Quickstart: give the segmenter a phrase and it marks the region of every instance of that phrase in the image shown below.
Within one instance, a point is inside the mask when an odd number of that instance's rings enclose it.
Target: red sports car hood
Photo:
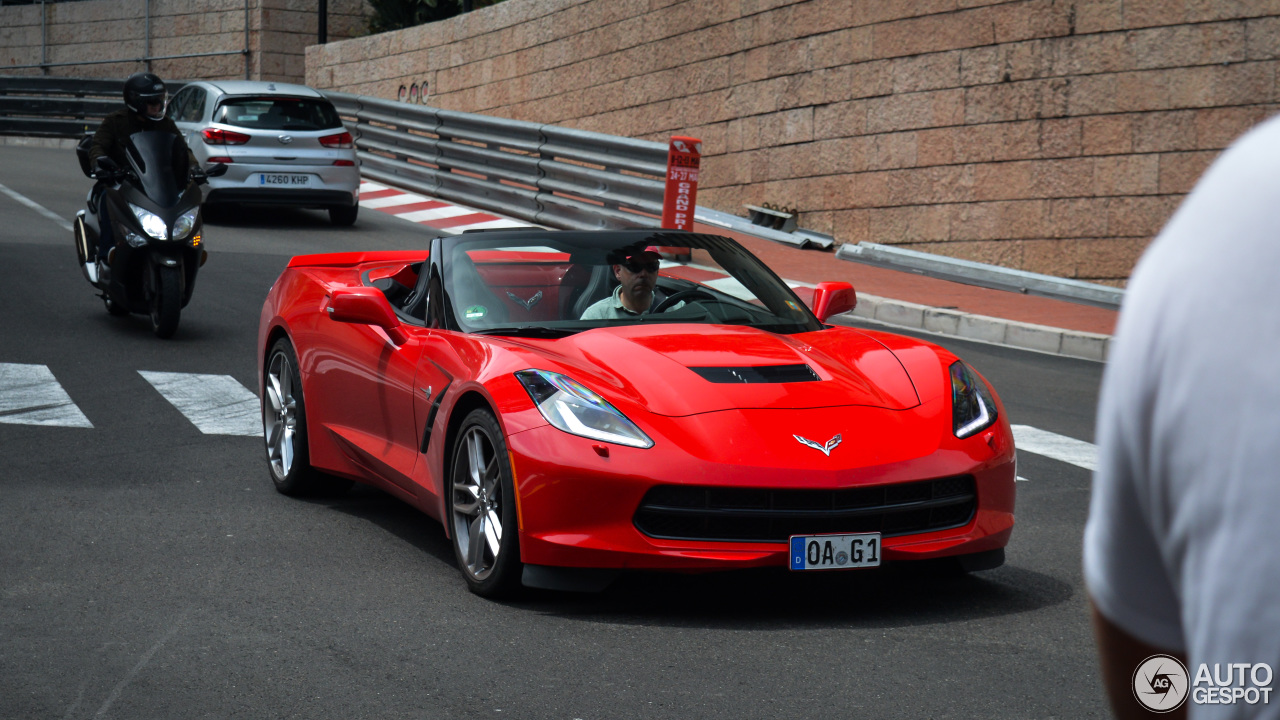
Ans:
[[[847,328],[835,328],[793,335],[778,335],[747,327],[662,325],[595,329],[564,338],[553,343],[571,376],[610,398],[636,403],[656,414],[675,417],[732,409],[790,409],[855,405],[904,410],[920,403],[910,378],[893,353],[872,338]]]

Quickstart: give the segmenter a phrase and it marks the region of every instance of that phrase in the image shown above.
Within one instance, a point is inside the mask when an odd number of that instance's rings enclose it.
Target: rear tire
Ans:
[[[273,482],[278,492],[292,496],[312,494],[337,494],[351,487],[352,481],[321,474],[310,465],[306,413],[299,368],[295,352],[287,339],[281,338],[272,346],[264,366],[262,409],[267,462]]]
[[[333,225],[341,227],[345,227],[353,225],[356,221],[359,209],[359,204],[350,206],[334,206],[329,208],[328,212]]]
[[[523,568],[520,555],[514,490],[508,452],[501,428],[489,409],[482,408],[471,411],[463,421],[454,444],[448,490],[451,537],[459,569],[470,590],[478,595],[489,598],[509,597],[520,591]]]
[[[150,307],[150,314],[153,330],[156,336],[165,339],[172,337],[178,327],[182,305],[181,278],[181,271],[179,267],[159,266],[157,270],[149,299]]]

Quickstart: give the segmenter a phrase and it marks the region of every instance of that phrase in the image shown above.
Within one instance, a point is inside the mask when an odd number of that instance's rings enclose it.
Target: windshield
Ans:
[[[149,198],[162,207],[172,207],[177,203],[188,182],[189,162],[185,145],[180,136],[164,131],[143,131],[130,136],[125,145],[125,154],[137,183]]]
[[[460,235],[444,240],[444,285],[454,319],[463,332],[538,337],[557,337],[593,328],[658,323],[741,325],[784,334],[817,330],[823,327],[789,288],[751,254],[731,239],[713,235],[648,231],[563,232],[509,231]]]
[[[233,98],[222,102],[214,113],[213,122],[239,127],[256,129],[307,131],[341,128],[342,124],[332,104],[323,99],[281,97]]]

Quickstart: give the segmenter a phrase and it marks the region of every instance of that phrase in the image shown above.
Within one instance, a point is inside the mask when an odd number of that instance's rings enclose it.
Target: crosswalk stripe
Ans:
[[[224,375],[138,371],[144,378],[202,432],[208,434],[247,436],[262,436],[262,423],[258,398],[232,377]]]
[[[1098,448],[1094,444],[1025,425],[1011,425],[1017,450],[1029,452],[1078,466],[1091,471],[1097,469],[1098,457]]]
[[[92,424],[64,390],[47,366],[31,364],[0,363],[0,423],[30,425],[93,428]]]

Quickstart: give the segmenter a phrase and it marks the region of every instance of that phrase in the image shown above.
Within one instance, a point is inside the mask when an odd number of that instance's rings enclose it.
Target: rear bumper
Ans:
[[[205,203],[224,203],[274,205],[285,205],[305,207],[349,207],[357,204],[357,198],[353,193],[340,190],[308,189],[279,189],[237,188],[214,188],[209,190],[205,199]]]

